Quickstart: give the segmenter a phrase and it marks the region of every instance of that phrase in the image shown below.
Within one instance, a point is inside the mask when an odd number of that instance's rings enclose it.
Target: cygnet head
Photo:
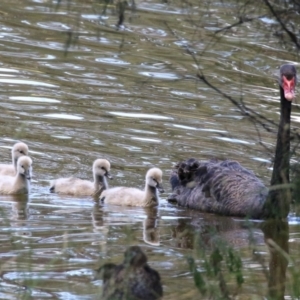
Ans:
[[[157,188],[162,194],[164,191],[164,190],[162,186],[162,178],[163,174],[161,170],[158,168],[151,168],[146,174],[146,184],[152,187]]]
[[[13,162],[15,165],[19,157],[24,156],[28,156],[28,147],[25,143],[21,142],[17,142],[13,147],[11,151],[12,153]]]
[[[21,175],[26,177],[27,180],[30,180],[32,175],[32,161],[30,157],[26,156],[23,156],[19,158],[17,162],[17,173]]]
[[[110,163],[108,160],[104,159],[98,159],[94,161],[93,166],[93,174],[94,172],[95,176],[99,176],[103,177],[105,176],[110,179],[112,179],[112,177],[110,173]]]

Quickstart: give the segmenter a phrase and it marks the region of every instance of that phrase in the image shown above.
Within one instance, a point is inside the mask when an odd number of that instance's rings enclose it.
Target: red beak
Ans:
[[[292,79],[287,79],[283,74],[282,79],[283,79],[282,83],[282,87],[284,91],[284,95],[286,99],[286,100],[291,101],[295,98],[295,80],[294,76]]]

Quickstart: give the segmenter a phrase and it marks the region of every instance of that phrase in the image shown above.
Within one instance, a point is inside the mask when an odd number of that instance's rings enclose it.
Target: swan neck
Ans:
[[[15,176],[14,185],[20,188],[23,187],[27,188],[28,190],[29,186],[29,183],[25,175],[23,174],[17,173]]]
[[[284,90],[280,87],[281,102],[280,121],[278,128],[277,140],[272,177],[271,182],[271,186],[279,184],[289,183],[289,171],[290,149],[290,128],[291,106],[291,101],[286,100],[284,96]]]
[[[289,166],[290,154],[290,127],[291,105],[291,101],[287,101],[284,96],[284,90],[280,87],[281,102],[280,121],[278,129],[277,140],[272,176],[271,181],[271,186],[274,186],[284,184],[288,184],[290,179],[289,176],[289,172],[290,164]],[[269,192],[268,198],[264,206],[264,217],[271,218],[286,218],[289,212],[290,202],[290,189],[284,187],[282,188],[274,189]]]
[[[145,190],[145,206],[157,206],[159,201],[158,196],[157,190],[156,187],[151,186],[147,184],[146,183]]]
[[[12,161],[13,165],[15,169],[16,171],[17,169],[17,161],[18,159],[14,157],[13,156]]]
[[[95,175],[94,178],[94,184],[96,189],[98,189],[100,185],[101,186],[103,190],[108,189],[108,184],[107,180],[105,176],[97,175]]]

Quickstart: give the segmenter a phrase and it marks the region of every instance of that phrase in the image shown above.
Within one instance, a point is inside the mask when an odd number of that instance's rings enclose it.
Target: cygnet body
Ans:
[[[12,157],[12,164],[0,164],[0,175],[16,176],[17,166],[17,162],[20,157],[24,156],[28,156],[28,147],[25,143],[21,142],[15,143],[11,151]]]
[[[75,196],[95,196],[99,195],[104,190],[108,188],[108,184],[106,178],[112,178],[109,172],[110,170],[110,164],[108,160],[104,159],[96,159],[93,164],[93,174],[94,180],[93,182],[73,177],[65,178],[61,178],[51,181],[50,192]]]
[[[158,168],[152,168],[147,171],[146,177],[146,182],[144,191],[136,188],[122,187],[117,187],[105,190],[101,194],[100,198],[104,203],[125,206],[131,206],[150,207],[157,206],[159,203],[158,191],[163,192],[162,183],[162,171]]]
[[[23,156],[18,159],[17,164],[17,174],[14,176],[1,175],[0,178],[0,194],[12,195],[17,194],[28,194],[30,190],[30,182],[32,174],[32,161],[30,157],[26,156]]]

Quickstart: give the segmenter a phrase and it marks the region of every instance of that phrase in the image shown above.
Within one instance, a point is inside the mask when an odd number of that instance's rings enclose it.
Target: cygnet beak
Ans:
[[[113,179],[113,176],[107,171],[105,175],[107,178],[112,179]]]
[[[24,174],[27,180],[31,180],[31,172],[32,171],[28,170],[24,172],[26,173]]]
[[[156,187],[160,193],[164,193],[164,189],[162,185],[162,184],[157,183],[157,186]]]

